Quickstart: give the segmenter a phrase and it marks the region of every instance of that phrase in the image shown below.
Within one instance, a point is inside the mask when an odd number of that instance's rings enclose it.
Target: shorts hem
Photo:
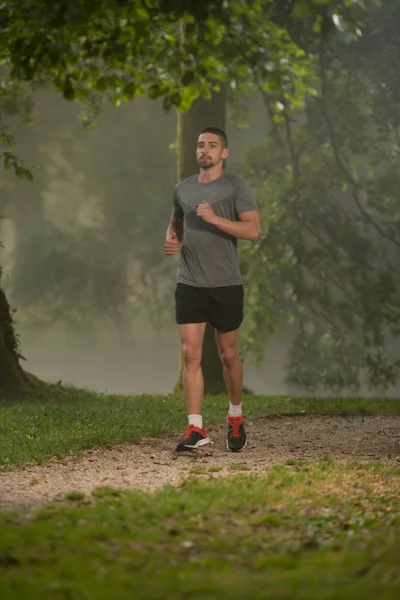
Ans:
[[[231,333],[231,332],[239,330],[242,324],[241,322],[238,326],[236,326],[228,328],[219,328],[215,325],[210,322],[210,325],[219,333],[224,334]]]
[[[199,324],[208,323],[209,321],[203,319],[199,320],[190,319],[190,320],[181,320],[176,319],[176,324],[179,325],[195,324]]]

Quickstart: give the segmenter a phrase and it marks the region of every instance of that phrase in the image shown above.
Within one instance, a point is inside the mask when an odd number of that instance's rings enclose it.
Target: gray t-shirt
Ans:
[[[177,282],[198,287],[214,287],[236,285],[240,285],[242,281],[237,254],[237,239],[214,226],[205,222],[202,218],[197,216],[196,209],[201,202],[206,201],[213,206],[215,213],[219,216],[234,221],[239,221],[239,215],[245,212],[257,209],[249,184],[240,177],[225,172],[217,179],[208,183],[199,183],[197,175],[192,176],[178,184],[175,188],[173,198],[173,216],[184,221],[183,238],[181,246],[180,261],[177,277]]]

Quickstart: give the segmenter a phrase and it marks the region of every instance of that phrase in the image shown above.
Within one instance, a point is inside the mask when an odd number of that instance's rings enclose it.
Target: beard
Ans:
[[[213,167],[214,165],[212,159],[209,157],[200,157],[198,160],[198,162],[199,166],[203,169],[208,169]]]

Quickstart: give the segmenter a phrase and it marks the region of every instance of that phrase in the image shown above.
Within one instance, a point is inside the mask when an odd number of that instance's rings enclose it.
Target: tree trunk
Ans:
[[[10,311],[10,307],[6,298],[4,291],[0,288],[0,392],[19,391],[28,389],[33,383],[29,375],[24,372],[19,363],[16,339],[15,335]]]
[[[178,115],[178,180],[181,181],[197,172],[199,168],[196,159],[197,138],[204,127],[212,126],[221,128],[225,130],[226,120],[226,102],[225,93],[222,91],[213,95],[212,99],[208,101],[203,98],[197,99],[186,113]],[[207,323],[203,347],[202,367],[206,394],[226,393],[226,388],[223,378],[222,367],[215,341],[214,329]],[[182,390],[183,362],[181,351],[180,356],[180,366],[176,390]]]

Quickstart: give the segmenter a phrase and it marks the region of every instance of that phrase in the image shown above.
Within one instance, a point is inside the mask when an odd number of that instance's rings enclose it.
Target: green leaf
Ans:
[[[25,171],[26,171],[20,164],[16,163],[14,163],[14,167],[17,178],[24,179],[26,174]]]
[[[32,182],[33,180],[33,175],[32,171],[31,171],[27,169],[25,169],[25,177],[27,180]]]
[[[164,110],[168,111],[169,110],[173,107],[177,107],[181,104],[182,98],[182,94],[178,91],[176,91],[172,93],[165,96],[163,104]]]
[[[124,100],[128,101],[132,100],[135,96],[136,90],[136,86],[134,82],[133,81],[126,84],[123,89],[122,95]]]
[[[191,84],[195,81],[195,74],[193,70],[186,70],[181,79],[182,84],[185,86],[187,86]]]
[[[158,83],[151,85],[148,89],[147,93],[150,99],[157,99],[159,98],[163,95],[163,91]]]

